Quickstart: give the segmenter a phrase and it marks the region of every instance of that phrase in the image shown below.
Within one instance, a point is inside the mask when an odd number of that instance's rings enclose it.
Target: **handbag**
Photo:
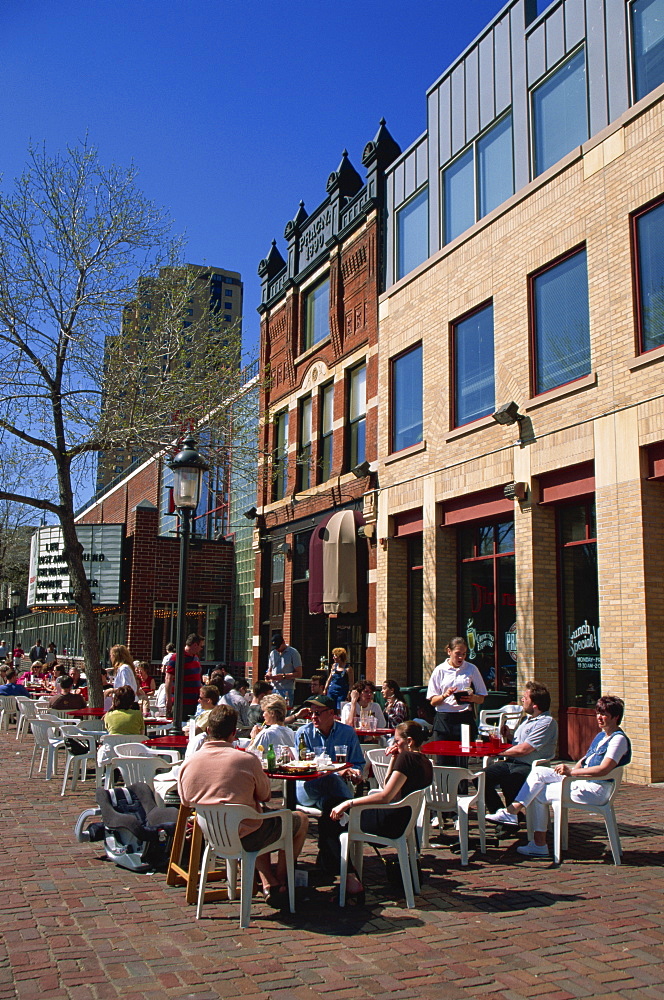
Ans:
[[[64,739],[64,745],[69,753],[75,756],[87,754],[91,748],[87,742],[72,736],[66,736]]]

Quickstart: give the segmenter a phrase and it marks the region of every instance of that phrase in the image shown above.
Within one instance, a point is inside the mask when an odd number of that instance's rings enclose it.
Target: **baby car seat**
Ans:
[[[118,865],[133,871],[166,870],[178,813],[178,808],[157,806],[154,793],[146,783],[136,783],[125,787],[118,787],[111,789],[96,789],[97,806],[83,811],[75,824],[74,833],[77,842],[92,842],[103,841],[107,857]],[[92,822],[84,829],[85,821],[93,817],[101,817],[101,822]]]

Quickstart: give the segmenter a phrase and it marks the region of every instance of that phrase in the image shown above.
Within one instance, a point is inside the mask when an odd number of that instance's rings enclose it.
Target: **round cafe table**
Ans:
[[[355,731],[359,737],[367,738],[376,737],[390,737],[394,735],[394,728],[384,728],[370,729],[356,728]]]
[[[169,734],[144,740],[143,743],[150,748],[157,749],[170,749],[177,750],[182,752],[186,751],[188,744],[188,737],[184,734]]]
[[[284,804],[288,809],[293,810],[297,808],[296,791],[296,781],[308,781],[317,779],[331,773],[337,773],[349,765],[344,764],[336,768],[330,768],[323,770],[308,771],[303,774],[291,774],[287,772],[283,772],[278,768],[273,772],[269,772],[264,766],[263,771],[272,779],[285,781],[284,792]]]
[[[59,709],[59,711],[65,712],[73,718],[80,719],[101,718],[106,714],[106,710],[102,707],[84,707],[86,708],[72,709],[66,709],[68,708]]]
[[[487,757],[501,755],[511,744],[502,742],[498,745],[475,741],[471,741],[469,748],[463,749],[461,741],[431,741],[421,746],[421,751],[427,755],[455,757]]]

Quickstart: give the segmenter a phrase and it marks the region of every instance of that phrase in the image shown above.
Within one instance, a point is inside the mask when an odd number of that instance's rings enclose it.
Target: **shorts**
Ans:
[[[258,851],[279,839],[281,835],[281,831],[282,821],[280,817],[269,817],[269,810],[260,827],[254,831],[241,837],[241,842],[244,849],[250,852]],[[296,834],[299,829],[301,821],[300,815],[296,812],[292,813],[293,834]]]

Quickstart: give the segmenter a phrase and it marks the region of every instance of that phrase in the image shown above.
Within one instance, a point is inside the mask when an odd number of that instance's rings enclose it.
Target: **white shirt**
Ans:
[[[427,699],[440,695],[450,687],[459,692],[468,690],[472,684],[477,695],[487,696],[487,690],[482,677],[477,667],[464,660],[458,669],[447,660],[435,667],[430,679],[427,690]],[[447,713],[456,713],[466,711],[473,706],[469,703],[458,703],[452,693],[442,702],[435,706],[436,712]]]
[[[132,668],[125,664],[122,664],[116,671],[113,684],[114,688],[116,689],[122,686],[130,686],[136,694],[138,688],[138,683],[136,677]]]
[[[355,707],[355,716],[353,720],[352,715],[352,702],[348,701],[343,704],[341,710],[341,722],[348,725],[358,728],[360,724],[361,712],[363,710],[358,700]],[[385,719],[383,712],[377,702],[373,701],[364,709],[366,713],[375,715],[377,728],[388,728]]]
[[[286,745],[294,748],[296,744],[294,731],[285,726],[275,724],[261,730],[251,741],[249,745],[253,748],[262,745],[266,750],[268,745],[273,745],[276,747],[280,745]]]

